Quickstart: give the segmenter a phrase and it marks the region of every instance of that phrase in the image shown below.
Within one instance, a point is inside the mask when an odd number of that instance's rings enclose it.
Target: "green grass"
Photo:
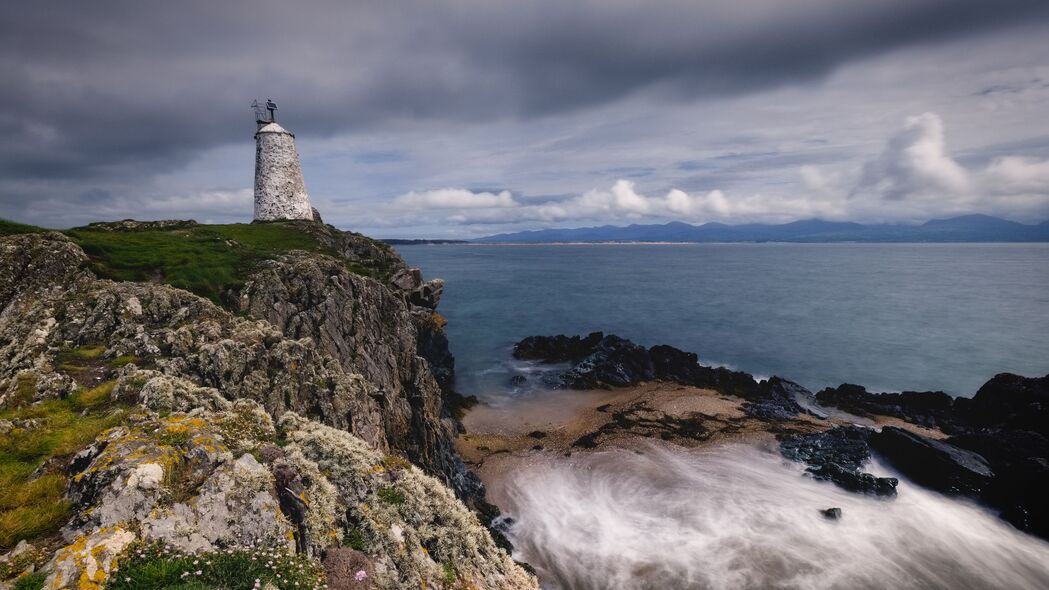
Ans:
[[[101,277],[125,281],[160,282],[191,291],[219,303],[224,291],[240,285],[260,261],[273,258],[290,250],[324,251],[311,235],[295,228],[277,223],[258,224],[196,225],[165,229],[151,229],[136,231],[108,231],[86,227],[67,230],[67,234],[77,242],[91,258],[93,270]]]
[[[120,561],[119,570],[106,586],[106,590],[157,590],[164,589],[195,590],[249,590],[255,588],[255,579],[260,580],[260,587],[269,582],[281,590],[301,590],[321,588],[325,585],[324,573],[319,564],[305,557],[289,555],[278,550],[226,551],[188,555],[158,545],[132,547],[127,557]]]
[[[123,417],[123,409],[111,407],[110,395],[115,383],[107,382],[90,389],[83,389],[64,400],[51,400],[0,412],[0,420],[36,420],[37,426],[29,428],[16,428],[0,438],[0,551],[8,549],[24,538],[29,540],[55,532],[68,519],[70,507],[64,496],[67,481],[61,470],[67,460],[89,444],[103,431],[119,423]],[[34,473],[42,467],[44,473],[34,478]]]
[[[0,219],[0,237],[10,235],[29,233],[39,233],[47,231],[47,229],[31,225],[23,224],[3,219]]]

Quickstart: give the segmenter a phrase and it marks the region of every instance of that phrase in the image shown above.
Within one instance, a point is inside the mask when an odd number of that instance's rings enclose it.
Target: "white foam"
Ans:
[[[901,482],[899,498],[888,501],[853,494],[803,476],[800,467],[772,453],[743,445],[690,451],[653,446],[642,453],[617,450],[570,458],[549,456],[521,470],[504,483],[505,508],[517,521],[510,534],[516,549],[515,557],[536,566],[548,589],[718,588],[1049,588],[1049,544],[1016,531],[984,509]],[[817,510],[832,507],[843,508],[841,521],[827,521]]]

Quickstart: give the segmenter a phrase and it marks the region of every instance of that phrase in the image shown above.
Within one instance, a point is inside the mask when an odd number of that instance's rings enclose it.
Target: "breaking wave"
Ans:
[[[853,494],[803,476],[802,469],[771,452],[744,445],[697,450],[674,449],[653,445],[640,451],[614,450],[568,458],[537,454],[533,463],[501,481],[505,509],[515,520],[509,535],[515,546],[515,558],[535,566],[547,589],[821,588],[1049,588],[1049,544],[1019,532],[975,504],[936,494],[901,480],[897,499],[885,501]],[[841,520],[828,520],[818,510],[840,506]],[[887,472],[875,463],[869,470]]]

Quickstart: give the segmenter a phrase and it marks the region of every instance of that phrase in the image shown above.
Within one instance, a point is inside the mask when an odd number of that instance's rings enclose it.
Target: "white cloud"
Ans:
[[[691,194],[675,188],[662,195],[649,196],[638,191],[634,182],[620,178],[607,190],[594,189],[573,197],[526,204],[511,200],[512,206],[482,206],[477,203],[505,202],[490,193],[472,193],[463,189],[440,190],[441,198],[430,197],[437,192],[413,193],[395,199],[393,207],[402,210],[409,204],[423,208],[416,212],[421,216],[431,214],[433,209],[453,209],[444,221],[455,224],[498,224],[528,222],[556,223],[569,221],[618,222],[630,220],[659,220],[676,219],[699,223],[710,221],[788,221],[804,217],[840,215],[840,207],[831,201],[803,196],[787,197],[761,194],[729,196],[720,190]],[[458,207],[454,203],[466,203]],[[454,194],[454,199],[445,195]]]
[[[938,198],[945,195],[958,196],[967,193],[971,187],[968,173],[946,153],[943,122],[937,114],[928,112],[920,115],[907,118],[904,128],[890,139],[879,157],[865,164],[857,192],[872,191],[888,200],[898,200],[928,197]]]
[[[1038,192],[1049,195],[1049,160],[1043,161],[1027,158],[1010,156],[996,159],[987,169],[986,178],[988,187],[998,193],[1011,193]]]
[[[422,220],[458,225],[527,224],[531,227],[565,224],[684,221],[697,224],[713,221],[732,223],[761,222],[780,223],[809,218],[876,221],[917,221],[968,213],[984,213],[1039,220],[1049,208],[1049,161],[1001,156],[986,167],[966,169],[952,157],[946,145],[944,123],[939,115],[931,112],[906,118],[902,127],[887,137],[876,156],[826,167],[801,165],[797,180],[751,192],[717,189],[692,193],[674,187],[662,194],[645,194],[632,180],[618,179],[607,189],[594,188],[569,197],[515,197],[507,191],[496,193],[454,188],[408,193],[396,198],[386,210],[388,219],[393,225],[411,225]]]
[[[394,206],[400,208],[408,208],[419,207],[435,209],[463,209],[506,208],[513,207],[517,205],[509,191],[503,191],[498,193],[484,192],[477,193],[464,189],[447,188],[420,192],[413,191],[395,198],[393,202]]]

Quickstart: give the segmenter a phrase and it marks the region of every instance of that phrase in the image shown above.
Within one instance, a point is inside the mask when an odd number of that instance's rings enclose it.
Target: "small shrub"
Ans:
[[[342,540],[342,545],[345,547],[349,547],[358,551],[365,551],[366,546],[363,534],[359,528],[353,527],[347,531]]]
[[[34,573],[23,576],[17,579],[13,585],[11,590],[42,590],[46,581],[47,574],[40,572],[34,572]]]
[[[363,552],[343,547],[333,547],[326,550],[323,560],[323,564],[330,587],[342,590],[362,590],[373,587],[371,578],[374,569],[370,559]]]
[[[386,486],[378,489],[377,492],[378,497],[384,502],[391,505],[400,505],[405,503],[406,498],[403,492],[391,486]]]
[[[383,468],[387,470],[409,470],[413,465],[407,460],[399,456],[393,455],[386,455],[382,461]]]

